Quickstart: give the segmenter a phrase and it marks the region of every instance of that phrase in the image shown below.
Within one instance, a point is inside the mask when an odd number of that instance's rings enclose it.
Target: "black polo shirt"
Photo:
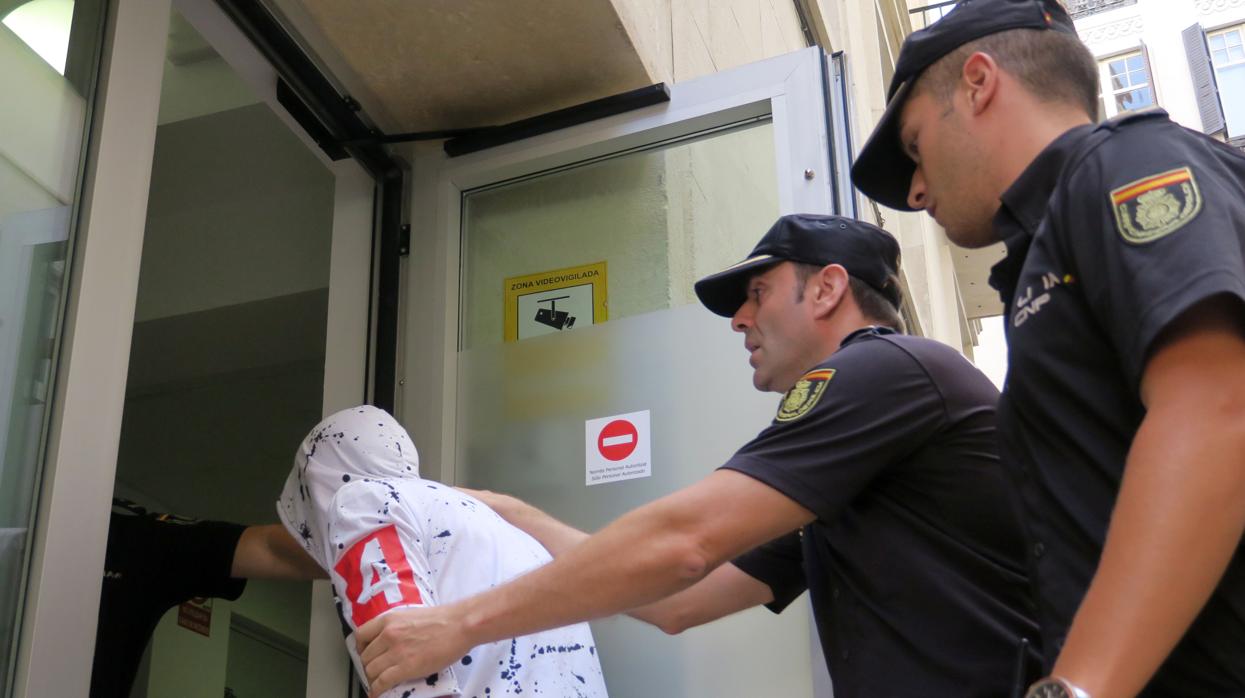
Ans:
[[[1008,256],[993,269],[991,281],[1005,302],[1010,368],[999,411],[1003,458],[1023,475],[1020,490],[1031,537],[1031,574],[1038,601],[1048,670],[1052,665],[1099,560],[1130,445],[1145,414],[1138,392],[1149,351],[1159,333],[1194,303],[1220,293],[1245,299],[1245,158],[1231,148],[1171,122],[1160,109],[1068,131],[1043,151],[1004,195],[994,226],[1008,247]],[[1239,547],[1225,576],[1203,613],[1154,679],[1145,696],[1245,696],[1245,555]]]
[[[245,526],[225,522],[197,521],[164,515],[118,512],[115,507],[110,522],[90,691],[91,698],[122,698],[129,696],[144,650],[159,620],[170,608],[196,597],[218,597],[236,601],[245,589],[246,580],[230,577],[234,552]]]
[[[723,465],[767,483],[814,513],[816,522],[738,558],[734,564],[772,588],[775,600],[769,607],[778,613],[808,587],[827,663],[837,697],[998,698],[1011,695],[1019,683],[1037,676],[1037,652],[1029,651],[1029,667],[1017,676],[1022,638],[1038,639],[1024,566],[1024,546],[1014,494],[996,456],[995,407],[998,393],[988,379],[952,348],[930,340],[871,329],[850,334],[837,352],[802,379],[783,400],[776,420]]]

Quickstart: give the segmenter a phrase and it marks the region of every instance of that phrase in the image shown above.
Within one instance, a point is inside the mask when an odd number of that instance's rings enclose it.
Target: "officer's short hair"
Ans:
[[[1014,29],[988,35],[961,45],[934,63],[920,75],[914,90],[923,90],[943,104],[949,101],[962,74],[963,67],[968,58],[976,52],[983,52],[991,56],[1003,70],[1014,76],[1033,94],[1043,101],[1067,103],[1081,108],[1091,120],[1097,120],[1099,83],[1098,66],[1088,48],[1074,35],[1062,32],[1031,29]]]
[[[905,324],[897,307],[889,300],[867,283],[849,274],[849,289],[861,313],[869,320],[879,325],[892,328],[901,333],[906,333]],[[803,290],[808,280],[824,267],[818,265],[793,262],[797,281],[797,300],[802,299]],[[898,294],[900,288],[898,277],[891,273],[887,279],[887,287],[893,287]]]

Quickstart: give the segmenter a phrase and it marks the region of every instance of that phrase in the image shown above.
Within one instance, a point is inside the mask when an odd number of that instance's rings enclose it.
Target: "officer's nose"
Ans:
[[[907,201],[909,206],[915,209],[922,210],[926,207],[926,187],[923,175],[920,168],[915,168],[911,179],[909,192]]]
[[[742,304],[736,312],[731,321],[732,330],[739,332],[744,332],[751,326],[753,314],[752,305],[752,300],[748,299]]]

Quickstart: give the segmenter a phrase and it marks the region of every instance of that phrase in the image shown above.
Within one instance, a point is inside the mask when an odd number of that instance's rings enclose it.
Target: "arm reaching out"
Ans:
[[[555,558],[589,537],[588,534],[560,521],[547,513],[513,496],[485,490],[477,490],[459,487],[459,490],[483,502],[506,521],[534,538]]]
[[[492,590],[450,605],[424,609],[398,610],[369,622],[357,634],[373,697],[403,680],[426,675],[458,659],[471,646],[619,613],[661,599],[693,585],[719,565],[752,548],[814,520],[814,514],[776,490],[742,473],[720,469],[696,484],[629,513],[544,566]]]
[[[295,580],[327,579],[327,574],[306,552],[281,524],[249,526],[242,534],[235,549],[230,575],[237,578],[255,578]]]
[[[731,563],[724,563],[691,587],[655,602],[627,611],[627,615],[655,626],[669,634],[675,634],[755,606],[771,602],[774,597],[770,588]],[[458,488],[482,501],[512,525],[531,535],[555,557],[589,538],[589,534],[576,529],[533,506],[512,496],[488,491]]]

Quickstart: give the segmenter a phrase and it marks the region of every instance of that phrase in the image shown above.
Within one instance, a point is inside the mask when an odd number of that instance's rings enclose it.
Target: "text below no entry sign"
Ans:
[[[586,485],[593,485],[651,476],[649,410],[586,421],[585,437]]]

